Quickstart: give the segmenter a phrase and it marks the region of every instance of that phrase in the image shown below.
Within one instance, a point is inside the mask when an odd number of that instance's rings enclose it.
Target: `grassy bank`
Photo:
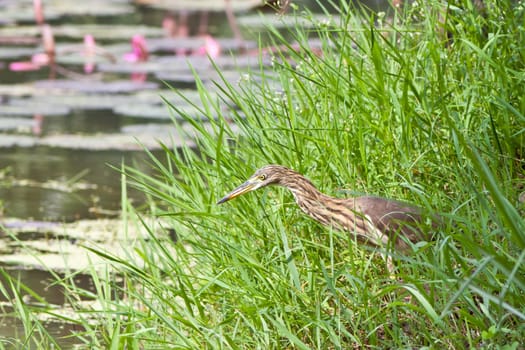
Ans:
[[[128,247],[143,258],[106,257],[124,279],[122,284],[96,276],[98,298],[104,310],[95,313],[98,323],[81,322],[85,330],[78,335],[83,342],[101,348],[248,349],[438,348],[517,348],[524,336],[525,304],[525,230],[522,201],[525,110],[524,58],[525,54],[524,10],[521,4],[488,3],[481,12],[467,2],[446,9],[438,2],[425,2],[426,6],[412,5],[390,16],[374,15],[341,5],[337,21],[317,23],[311,33],[298,27],[285,34],[274,31],[272,37],[277,48],[273,67],[243,77],[238,83],[218,82],[219,99],[200,83],[202,122],[189,119],[198,145],[175,150],[166,145],[165,159],[151,158],[151,165],[159,170],[154,178],[131,168],[124,169],[128,183],[143,190],[151,200],[141,215],[158,217],[164,228],[173,228],[178,242],[174,243],[152,226],[150,238]],[[331,231],[301,214],[288,191],[272,188],[247,195],[220,207],[215,204],[221,196],[245,180],[256,168],[269,163],[284,164],[308,176],[323,192],[340,197],[365,193],[406,200],[441,213],[446,223],[434,242],[423,242],[414,247],[414,254],[396,257],[397,279],[390,278],[381,258],[356,244],[347,234]],[[309,49],[309,36],[320,36],[323,52]],[[134,221],[135,209],[125,206],[124,219]],[[72,300],[80,313],[90,312]]]

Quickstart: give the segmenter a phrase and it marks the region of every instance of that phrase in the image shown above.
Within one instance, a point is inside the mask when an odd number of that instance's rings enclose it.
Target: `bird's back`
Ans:
[[[357,211],[362,213],[374,227],[387,236],[389,241],[393,241],[397,249],[404,250],[408,248],[406,241],[416,242],[429,239],[429,234],[422,231],[422,226],[424,226],[425,216],[422,209],[413,205],[399,201],[371,196],[364,196],[349,200],[354,202]],[[433,221],[432,226],[435,226]]]

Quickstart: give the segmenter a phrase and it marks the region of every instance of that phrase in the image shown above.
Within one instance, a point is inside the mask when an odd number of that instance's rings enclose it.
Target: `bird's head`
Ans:
[[[286,178],[287,175],[295,173],[291,170],[283,166],[275,165],[268,165],[263,167],[258,170],[245,182],[236,188],[221,199],[216,204],[221,204],[237,197],[248,192],[250,192],[269,185],[276,184],[281,184],[282,179]]]

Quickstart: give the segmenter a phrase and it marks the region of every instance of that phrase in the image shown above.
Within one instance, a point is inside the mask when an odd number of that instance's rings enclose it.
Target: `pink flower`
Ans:
[[[9,70],[18,72],[23,71],[35,71],[41,68],[42,67],[29,61],[20,61],[18,62],[13,62],[9,64]]]
[[[51,61],[49,55],[46,53],[38,53],[33,55],[32,54],[31,61],[32,63],[39,66],[40,67],[48,65],[50,62]]]
[[[9,64],[9,70],[14,71],[34,71],[38,70],[44,66],[49,65],[50,61],[49,55],[45,53],[38,53],[31,56],[31,61],[23,61],[13,62]]]
[[[149,53],[147,49],[146,42],[145,38],[141,35],[134,35],[131,41],[132,51],[124,55],[124,60],[131,62],[143,62],[147,61],[149,57]]]
[[[211,36],[207,34],[204,37],[204,45],[197,49],[194,54],[197,55],[208,55],[212,58],[216,58],[220,56],[221,52],[221,48],[219,42]]]
[[[86,60],[84,64],[84,71],[87,75],[93,72],[95,67],[94,58],[96,54],[96,44],[93,35],[89,34],[88,34],[84,36],[84,52],[83,52],[86,58]]]

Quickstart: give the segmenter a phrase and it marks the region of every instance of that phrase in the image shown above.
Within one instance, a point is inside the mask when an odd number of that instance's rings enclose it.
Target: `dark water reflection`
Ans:
[[[5,266],[1,266],[12,281],[22,281],[27,289],[33,291],[38,291],[39,297],[43,299],[44,303],[56,305],[63,305],[68,301],[65,289],[56,283],[57,278],[46,271],[35,269],[28,269]],[[77,274],[72,279],[72,283],[79,289],[91,292],[96,293],[92,278],[90,276],[82,274]],[[0,302],[10,301],[14,298],[14,294],[6,287],[8,295],[0,294]],[[33,299],[29,294],[21,295],[27,303],[35,303],[41,301]],[[0,283],[5,286],[9,285],[4,277],[0,275]],[[83,298],[82,295],[75,294],[74,298],[80,298],[80,300],[90,300],[87,298]],[[59,278],[64,278],[64,274],[56,273]]]
[[[45,147],[29,148],[14,148],[1,150],[0,157],[0,168],[8,167],[17,180],[30,179],[39,185],[27,185],[21,184],[6,188],[0,188],[0,197],[5,207],[5,215],[9,217],[27,218],[32,220],[71,221],[83,218],[97,218],[102,211],[117,211],[120,207],[120,173],[110,166],[119,167],[121,163],[133,164],[146,173],[150,172],[151,167],[147,156],[142,152],[71,150]],[[81,175],[78,181],[92,187],[70,193],[50,188],[44,185],[56,181],[63,184]],[[143,197],[136,191],[130,188],[130,197],[139,200]]]
[[[67,304],[69,300],[68,293],[62,286],[56,284],[56,278],[63,279],[65,275],[58,273],[54,276],[46,271],[5,266],[0,266],[14,283],[21,281],[27,289],[38,293],[40,300],[36,300],[27,293],[22,292],[20,296],[25,304],[32,305],[36,309],[42,308],[43,312],[46,308],[52,313],[58,311],[45,306],[47,303],[56,306]],[[0,282],[5,288],[7,295],[0,293],[0,337],[2,345],[8,348],[19,349],[42,348],[31,342],[32,337],[28,335],[28,331],[36,331],[29,329],[25,329],[23,322],[17,317],[12,316],[15,312],[13,304],[9,305],[15,296],[10,290],[8,281],[0,274]],[[62,349],[74,348],[79,345],[78,339],[72,338],[71,334],[84,331],[83,327],[71,322],[63,322],[51,317],[47,320],[39,320],[46,331],[55,339]],[[91,300],[86,296],[89,292],[97,293],[91,276],[79,274],[72,277],[72,284],[79,289],[88,292],[81,294],[76,294],[71,297],[75,300]]]
[[[99,133],[115,133],[119,132],[122,125],[122,117],[116,115],[110,110],[73,110],[69,115],[65,116],[46,117],[45,121],[42,126],[42,135],[46,135],[60,133],[86,133],[90,134]]]
[[[14,317],[8,315],[10,311],[4,310],[0,315],[0,335],[2,346],[6,349],[42,349],[42,344],[35,344],[34,340],[31,336],[27,337],[27,332],[24,328],[22,321]],[[78,339],[72,337],[72,334],[84,331],[84,328],[75,324],[54,321],[51,319],[42,323],[47,333],[52,336],[59,345],[61,350],[70,349],[77,349],[81,348]],[[49,348],[53,348],[50,344]]]

